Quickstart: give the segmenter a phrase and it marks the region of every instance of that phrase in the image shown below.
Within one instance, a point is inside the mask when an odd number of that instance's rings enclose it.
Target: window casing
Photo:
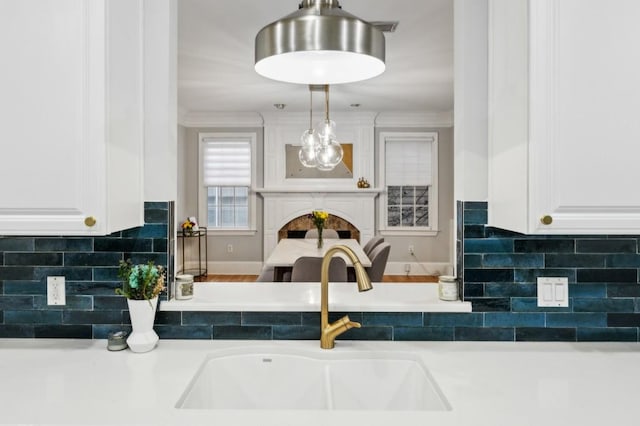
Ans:
[[[380,182],[384,190],[379,199],[379,232],[388,235],[436,235],[438,230],[438,180],[438,134],[434,132],[380,132],[379,144]]]
[[[199,133],[199,204],[200,224],[207,227],[210,232],[237,234],[248,232],[256,233],[256,193],[250,189],[254,186],[256,171],[256,143],[257,135],[253,133]]]

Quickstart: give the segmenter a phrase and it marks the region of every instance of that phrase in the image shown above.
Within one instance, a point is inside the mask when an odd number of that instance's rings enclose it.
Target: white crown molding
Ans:
[[[453,127],[454,122],[453,111],[446,112],[384,112],[377,115],[375,122],[375,127],[425,127],[429,128],[434,127]]]
[[[263,117],[265,126],[274,126],[299,125],[308,126],[309,122],[309,112],[281,112],[262,112],[261,115]],[[353,125],[373,126],[375,121],[376,113],[370,112],[330,112],[330,118],[337,123],[338,126],[347,125]],[[322,120],[323,115],[323,111],[314,111],[313,118],[314,126],[318,121]]]
[[[179,124],[188,127],[262,127],[264,124],[262,116],[258,113],[250,112],[228,112],[206,111],[185,111],[180,113]]]

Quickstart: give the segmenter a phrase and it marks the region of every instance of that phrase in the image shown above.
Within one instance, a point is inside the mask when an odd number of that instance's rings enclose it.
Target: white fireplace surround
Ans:
[[[280,190],[270,190],[262,188],[257,190],[262,196],[264,200],[264,243],[263,252],[265,261],[278,243],[278,231],[291,220],[310,213],[314,210],[323,210],[333,215],[339,216],[353,224],[360,232],[360,240],[364,243],[374,236],[375,230],[375,197],[380,193],[377,189],[334,190],[323,192],[313,192],[313,189],[301,189],[284,191]]]

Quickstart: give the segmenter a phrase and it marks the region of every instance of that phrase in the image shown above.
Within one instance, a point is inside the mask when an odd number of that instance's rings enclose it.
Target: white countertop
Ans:
[[[451,405],[452,411],[426,412],[271,410],[185,410],[173,408],[207,354],[223,348],[289,345],[293,348],[321,351],[317,341],[198,341],[162,340],[154,351],[138,355],[129,351],[109,352],[103,340],[0,339],[0,424],[37,424],[94,425],[103,424],[305,426],[350,425],[384,426],[468,425],[472,426],[638,425],[640,416],[635,409],[640,398],[640,345],[633,343],[509,343],[487,342],[365,342],[337,341],[335,351],[409,351],[420,355]]]

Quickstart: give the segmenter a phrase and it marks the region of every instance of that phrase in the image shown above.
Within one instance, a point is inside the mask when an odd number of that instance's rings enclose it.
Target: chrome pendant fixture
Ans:
[[[255,69],[258,74],[268,78],[280,81],[303,84],[337,84],[365,80],[381,74],[385,69],[385,38],[383,33],[373,25],[343,11],[337,0],[303,0],[299,5],[299,10],[272,23],[260,30],[255,39]]]

